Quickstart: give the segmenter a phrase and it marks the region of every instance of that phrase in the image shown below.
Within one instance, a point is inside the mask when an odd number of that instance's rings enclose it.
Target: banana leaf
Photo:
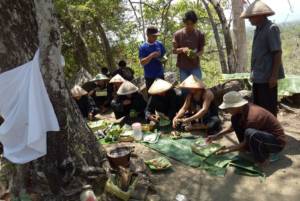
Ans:
[[[220,149],[222,146],[218,144],[214,143],[208,144],[207,145],[204,138],[199,138],[195,143],[191,145],[191,148],[193,152],[201,156],[206,158],[210,156]]]
[[[196,140],[188,139],[183,139],[173,140],[168,137],[163,137],[159,139],[159,141],[155,144],[144,144],[147,146],[165,155],[170,158],[172,158],[183,163],[184,164],[193,167],[198,167],[202,164],[205,159],[205,158],[198,155],[192,152],[191,147],[191,146],[195,141]]]
[[[218,167],[223,168],[227,167],[234,159],[237,156],[233,154],[225,154],[223,155],[215,155],[208,157],[205,161],[205,163]]]
[[[265,173],[262,171],[257,167],[256,167],[254,163],[242,158],[238,157],[236,157],[230,164],[230,165],[235,167],[236,168],[235,173],[248,176],[253,176],[258,177],[256,176],[265,177]]]
[[[300,93],[300,76],[294,75],[286,75],[286,78],[278,81],[278,96],[280,97],[293,96],[291,95],[296,94]],[[235,73],[233,74],[223,74],[223,78],[225,81],[232,80],[238,80],[249,79],[250,77],[250,73]]]
[[[219,167],[207,164],[208,163],[202,163],[200,167],[200,169],[204,170],[211,176],[215,176],[224,177],[226,173],[227,169],[226,167]]]
[[[289,75],[284,79],[280,80],[278,86],[278,95],[281,96],[291,96],[291,95],[300,93],[300,76],[293,75]]]
[[[170,120],[165,119],[161,118],[159,122],[159,126],[162,127],[169,126],[171,122],[170,121]]]
[[[223,80],[227,81],[230,80],[239,80],[250,79],[250,73],[235,73],[231,74],[222,74]]]
[[[88,127],[94,132],[98,131],[99,130],[103,130],[105,129],[112,124],[111,122],[103,120],[100,120],[96,121],[91,121],[87,122]]]

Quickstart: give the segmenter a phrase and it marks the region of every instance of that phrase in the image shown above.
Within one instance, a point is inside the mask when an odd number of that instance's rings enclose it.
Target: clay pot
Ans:
[[[125,147],[126,146],[122,147],[116,147],[112,149],[107,152],[107,158],[109,162],[111,167],[115,169],[116,169],[120,166],[125,167],[125,168],[129,167],[130,163],[130,157],[133,150],[129,147]]]

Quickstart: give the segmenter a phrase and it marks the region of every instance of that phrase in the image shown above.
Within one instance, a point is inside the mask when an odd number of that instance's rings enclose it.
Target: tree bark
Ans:
[[[246,31],[245,20],[241,19],[240,16],[243,11],[243,2],[240,0],[232,0],[231,5],[232,3],[233,22],[233,26],[234,46],[235,54],[237,58],[237,65],[236,72],[246,72],[247,68],[246,69],[247,63],[247,46]]]
[[[207,0],[201,0],[207,12],[210,22],[211,23],[214,34],[215,39],[218,51],[220,64],[221,65],[222,73],[228,73],[228,68],[227,66],[225,54],[223,49],[223,45],[222,45],[218,29],[217,25],[214,20],[211,11],[207,2],[205,1]]]
[[[74,190],[75,185],[81,187],[82,183],[88,180],[84,177],[80,177],[73,174],[78,169],[85,166],[101,166],[101,162],[105,156],[102,147],[98,144],[94,135],[88,128],[74,103],[71,99],[64,78],[63,68],[60,63],[60,58],[61,54],[60,50],[61,46],[60,34],[58,30],[58,24],[54,12],[51,0],[38,0],[18,1],[2,0],[0,3],[1,10],[0,15],[0,26],[7,28],[0,32],[0,36],[2,47],[0,65],[1,72],[11,69],[30,60],[38,46],[40,49],[40,58],[41,70],[48,93],[59,121],[61,131],[57,132],[49,132],[47,138],[48,149],[46,156],[33,162],[32,164],[33,180],[39,180],[37,173],[45,175],[45,182],[55,200],[79,200],[78,195],[70,193],[69,189]],[[34,189],[38,189],[42,183],[35,183]],[[69,161],[74,167],[64,165]],[[102,183],[106,183],[104,175],[99,175],[103,177]],[[66,195],[67,191],[71,195]],[[20,40],[17,36],[21,36]]]
[[[111,72],[116,69],[114,61],[111,47],[109,41],[107,37],[104,29],[101,23],[100,21],[99,23],[99,19],[94,19],[94,22],[100,35],[100,37],[103,43],[105,51],[106,59],[109,71]]]
[[[235,72],[236,64],[236,59],[234,53],[233,44],[231,35],[229,27],[229,25],[225,16],[224,11],[220,4],[220,1],[214,0],[209,0],[209,1],[213,6],[218,16],[222,26],[223,36],[224,34],[224,39],[226,47],[227,56],[228,68],[228,72],[231,73]]]

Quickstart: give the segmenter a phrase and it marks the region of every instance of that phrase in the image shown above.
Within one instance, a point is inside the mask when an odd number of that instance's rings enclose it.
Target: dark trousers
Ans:
[[[208,131],[208,135],[210,135],[214,134],[219,131],[220,131],[221,127],[221,121],[219,117],[217,116],[213,116],[209,118],[203,120],[203,123],[207,125],[208,130],[206,131]]]
[[[150,88],[153,83],[157,78],[164,79],[164,76],[160,76],[156,78],[145,78],[146,86],[147,90]]]
[[[270,157],[270,153],[276,153],[280,152],[283,148],[283,147],[278,140],[277,140],[275,136],[269,133],[255,129],[251,128],[249,128],[245,130],[244,136],[245,140],[250,152],[252,153],[255,160],[255,161],[262,162],[263,162]]]
[[[275,116],[277,116],[277,111],[278,113],[277,106],[277,99],[278,91],[277,86],[273,88],[270,88],[268,83],[259,84],[255,83],[253,83],[253,103],[264,108],[270,112]]]

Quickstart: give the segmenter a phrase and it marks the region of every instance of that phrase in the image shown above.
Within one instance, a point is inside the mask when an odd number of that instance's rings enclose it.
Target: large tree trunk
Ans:
[[[233,23],[234,47],[235,53],[235,54],[237,58],[237,65],[236,72],[244,72],[248,69],[246,67],[247,65],[247,48],[246,31],[245,20],[241,19],[240,16],[243,10],[243,2],[240,0],[232,0],[231,5],[232,3]]]
[[[104,152],[97,142],[93,133],[89,130],[70,97],[65,81],[63,72],[63,68],[60,63],[60,48],[61,44],[57,21],[54,12],[51,0],[38,0],[18,1],[2,0],[0,3],[1,10],[0,15],[0,24],[1,28],[5,27],[0,33],[1,55],[0,66],[1,72],[11,69],[30,60],[39,45],[40,51],[40,56],[41,70],[48,93],[55,110],[61,128],[61,132],[49,132],[48,137],[48,152],[46,156],[32,163],[33,180],[39,180],[38,175],[45,174],[45,182],[55,200],[79,200],[78,195],[71,199],[66,194],[70,189],[74,190],[75,186],[79,187],[83,184],[79,181],[86,181],[85,177],[80,178],[72,174],[74,169],[79,169],[84,166],[95,166],[100,167],[104,156]],[[36,182],[32,189],[38,189],[42,184]],[[73,166],[65,166],[70,162]],[[102,182],[106,182],[104,176]]]
[[[226,47],[227,56],[228,68],[229,73],[231,73],[235,72],[236,64],[236,58],[234,54],[233,44],[231,35],[229,25],[225,16],[224,11],[220,4],[220,1],[216,0],[209,0],[209,1],[213,6],[218,16],[222,26],[223,36],[224,34],[224,39]]]
[[[207,2],[205,1],[207,0],[201,0],[204,5],[205,8],[207,12],[210,22],[211,23],[214,34],[215,39],[218,51],[220,64],[221,65],[222,73],[228,73],[228,68],[227,66],[225,54],[223,49],[223,45],[222,45],[218,29],[217,25],[214,20],[211,11]]]

